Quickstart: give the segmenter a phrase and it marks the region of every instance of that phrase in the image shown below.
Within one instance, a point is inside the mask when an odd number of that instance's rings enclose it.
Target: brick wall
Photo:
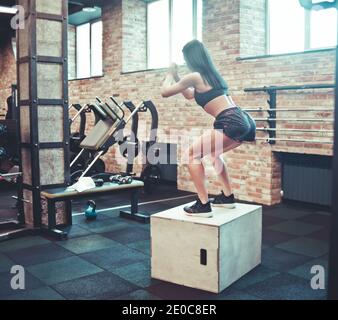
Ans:
[[[241,78],[246,87],[260,87],[268,85],[292,85],[315,84],[330,84],[334,83],[334,74],[333,74],[335,55],[334,50],[326,52],[309,53],[290,56],[285,56],[262,59],[246,60],[238,62],[239,73],[245,71]],[[282,91],[278,93],[277,106],[280,109],[293,109],[293,112],[278,112],[278,117],[285,119],[297,118],[302,119],[319,119],[327,120],[333,118],[334,103],[333,90],[316,90]],[[332,155],[332,144],[285,142],[279,142],[271,148],[274,151],[283,151],[309,154]],[[290,139],[322,141],[332,141],[332,133],[304,132],[284,132],[280,131],[277,135],[277,138],[284,139]],[[333,130],[333,123],[297,122],[288,121],[286,122],[277,122],[277,128],[282,129]],[[240,97],[244,101],[240,103],[250,108],[264,107],[268,108],[267,100],[268,95],[261,93],[248,93]],[[257,118],[266,118],[269,114],[266,112],[251,113]],[[259,121],[257,127],[266,127],[268,123]],[[328,111],[310,111],[318,108],[321,109],[328,108]],[[309,109],[309,111],[297,111],[297,108]],[[259,133],[259,137],[267,137],[266,133]]]
[[[123,64],[123,72],[127,72],[139,70],[145,70],[147,66],[147,23],[147,4],[142,0],[126,0],[122,2],[123,21],[122,24],[123,56],[122,62]]]
[[[264,55],[266,51],[266,0],[241,0],[240,5],[240,35],[241,39],[240,44],[241,56],[245,56]]]
[[[238,57],[248,56],[250,43],[242,44],[250,38],[242,36],[249,28],[248,21],[256,21],[249,14],[251,10],[245,10],[238,0],[205,0],[204,9],[204,40],[221,72],[228,82],[235,101],[244,108],[259,107],[267,107],[265,93],[244,93],[244,88],[272,85],[288,85],[322,83],[333,83],[334,79],[333,75],[335,51],[329,51],[247,60],[237,60]],[[122,0],[113,0],[111,4],[103,8],[103,34],[105,46],[103,52],[104,66],[104,77],[70,82],[70,97],[72,103],[85,103],[93,100],[96,96],[107,97],[113,94],[119,94],[119,99],[137,101],[151,99],[156,104],[160,117],[160,127],[159,138],[160,142],[178,143],[178,152],[187,151],[187,137],[196,138],[202,130],[211,128],[213,119],[194,103],[179,96],[168,99],[160,98],[160,87],[165,75],[165,70],[160,70],[121,74],[128,62],[124,61],[134,53],[125,51],[130,40],[130,48],[135,48],[135,27],[128,35],[128,14],[124,11],[134,3],[138,8],[139,1],[128,0],[126,5],[122,5]],[[240,199],[269,205],[280,202],[281,170],[275,151],[332,155],[332,145],[279,142],[274,146],[268,145],[263,140],[253,144],[246,144],[224,156],[229,168],[235,194]],[[333,109],[333,91],[320,90],[307,92],[285,92],[279,95],[278,106],[294,108],[301,107],[329,107]],[[194,190],[186,165],[179,163],[178,176],[178,187],[183,190]],[[109,170],[124,170],[125,163],[121,162],[115,147],[104,157]],[[214,173],[208,164],[207,168],[209,193],[219,193],[220,186]],[[304,112],[287,113],[286,117],[332,117],[332,112],[318,113]],[[289,127],[324,128],[332,129],[332,125],[302,124],[288,122],[280,125]],[[268,124],[264,122],[258,122],[258,128]],[[169,140],[169,131],[177,133]],[[310,138],[310,133],[297,138]],[[265,133],[259,133],[258,137],[266,137]],[[256,118],[264,115],[252,113]],[[240,24],[244,22],[247,26],[243,29]],[[188,130],[184,132],[178,131],[183,128]],[[255,40],[252,48],[257,48]],[[146,115],[142,115],[142,119],[148,119]]]

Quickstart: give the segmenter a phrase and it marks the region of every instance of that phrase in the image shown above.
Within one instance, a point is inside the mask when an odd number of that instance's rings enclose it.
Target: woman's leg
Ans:
[[[219,155],[227,151],[223,150],[230,150],[234,148],[240,144],[231,139],[227,137],[220,131],[212,130],[199,138],[190,149],[189,156],[189,171],[192,179],[196,188],[199,198],[203,204],[207,203],[209,200],[208,192],[206,187],[206,183],[205,170],[202,161],[203,158],[209,155]],[[223,165],[224,168],[224,162]]]
[[[215,169],[218,178],[222,184],[223,188],[223,192],[225,196],[229,196],[233,194],[231,186],[231,182],[230,179],[226,165],[222,156],[223,154],[236,148],[240,146],[242,143],[234,141],[230,139],[231,141],[233,141],[228,143],[229,138],[223,135],[225,140],[225,145],[228,145],[222,150],[216,150],[215,153],[211,154],[211,160]]]

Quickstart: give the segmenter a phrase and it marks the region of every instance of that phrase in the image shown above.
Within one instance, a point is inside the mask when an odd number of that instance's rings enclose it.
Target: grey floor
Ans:
[[[63,242],[40,236],[31,236],[0,243],[0,299],[117,299],[140,300],[156,299],[260,300],[280,299],[303,300],[320,300],[326,297],[326,290],[313,290],[310,285],[312,265],[320,265],[327,269],[328,242],[330,217],[328,212],[283,204],[263,209],[263,260],[261,265],[218,295],[150,279],[150,226],[122,220],[118,216],[118,210],[109,210],[99,214],[98,220],[88,223],[82,214],[74,217],[74,224],[69,230],[70,240]],[[10,280],[12,276],[9,271],[12,265],[24,265],[26,272],[26,289],[19,292],[10,289]],[[190,193],[179,192],[172,187],[164,187],[155,195],[141,197],[141,203],[166,198],[186,196]],[[189,198],[160,202],[141,206],[142,210],[154,213],[188,202]],[[96,198],[99,208],[107,208],[128,204],[128,195],[120,194],[114,199]],[[7,205],[9,190],[0,194],[0,208]],[[74,212],[82,212],[86,201],[74,203]]]

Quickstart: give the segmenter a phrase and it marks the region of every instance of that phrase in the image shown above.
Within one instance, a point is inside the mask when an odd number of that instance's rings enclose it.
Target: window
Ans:
[[[202,22],[203,0],[159,0],[148,3],[147,14],[148,14],[147,21],[148,43],[148,68],[152,69],[166,67],[172,62],[180,64],[184,64],[182,49],[185,44],[193,39],[197,39],[202,40]]]
[[[334,47],[337,43],[337,12],[334,8],[320,11],[309,11],[301,7],[298,0],[268,0],[268,32],[269,54],[278,54],[296,52],[300,52],[308,50]]]
[[[337,10],[334,8],[320,11],[312,11],[311,16],[311,48],[334,47],[337,43]]]
[[[169,0],[160,0],[162,1],[157,1],[148,5],[148,23],[147,27],[148,37],[148,68],[159,68],[168,65],[169,59],[169,16],[168,12]]]
[[[91,76],[98,76],[102,75],[103,64],[102,59],[103,48],[102,27],[102,21],[98,21],[100,22],[93,23],[91,26]]]
[[[78,79],[91,77],[98,76],[102,75],[102,47],[103,43],[102,38],[102,21],[95,21],[97,22],[87,23],[76,27],[76,73]]]

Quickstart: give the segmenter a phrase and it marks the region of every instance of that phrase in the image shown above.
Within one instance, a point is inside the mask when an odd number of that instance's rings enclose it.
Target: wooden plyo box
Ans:
[[[189,217],[184,214],[183,206],[177,207],[151,216],[151,272],[152,278],[215,293],[221,292],[261,263],[262,229],[262,207],[253,205],[237,204],[236,209],[213,208],[214,217],[209,219]]]

